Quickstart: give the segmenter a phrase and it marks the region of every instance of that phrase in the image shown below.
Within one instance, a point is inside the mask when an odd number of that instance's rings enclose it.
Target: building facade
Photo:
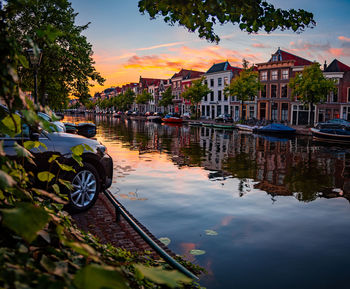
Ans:
[[[235,76],[239,74],[240,68],[232,67],[228,61],[216,64],[214,64],[205,74],[205,80],[211,92],[202,100],[201,105],[201,116],[208,119],[214,119],[218,116],[222,114],[229,114],[235,118],[239,113],[239,104],[235,98],[236,97],[229,97],[225,95],[224,90],[225,87],[230,84],[230,82]],[[238,111],[236,108],[237,105]]]

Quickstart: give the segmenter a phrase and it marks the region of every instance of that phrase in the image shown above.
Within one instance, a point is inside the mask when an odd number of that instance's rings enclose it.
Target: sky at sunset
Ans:
[[[104,87],[95,86],[91,89],[91,93],[99,92],[106,88],[132,82],[138,82],[140,76],[152,78],[168,78],[182,68],[204,71],[208,70],[212,64],[228,60],[234,66],[241,66],[242,59],[246,58],[250,63],[266,62],[275,51],[280,48],[313,61],[315,60],[323,64],[325,60],[329,63],[335,58],[350,66],[350,23],[349,19],[350,5],[350,0],[297,0],[293,1],[281,0],[267,1],[278,7],[285,9],[292,8],[299,8],[312,12],[317,23],[316,27],[299,34],[288,31],[276,31],[270,34],[263,33],[251,34],[240,31],[238,27],[231,24],[216,27],[216,31],[222,40],[218,45],[211,43],[199,38],[197,34],[188,32],[185,28],[166,24],[162,19],[150,20],[149,16],[140,14],[138,10],[138,0],[72,0],[72,6],[79,15],[75,18],[78,25],[85,24],[91,22],[89,27],[84,33],[88,40],[93,46],[94,53],[95,67],[106,80]]]

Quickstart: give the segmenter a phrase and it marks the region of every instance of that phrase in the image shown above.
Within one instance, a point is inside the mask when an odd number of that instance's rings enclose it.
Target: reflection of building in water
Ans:
[[[256,187],[267,192],[273,196],[294,196],[301,201],[311,201],[320,196],[328,198],[343,196],[350,200],[350,149],[346,149],[317,145],[308,138],[302,138],[298,137],[293,139],[274,138],[251,134],[242,134],[236,131],[217,130],[212,128],[206,127],[195,128],[186,126],[172,126],[136,121],[104,118],[96,119],[100,124],[98,128],[98,134],[103,136],[107,141],[121,140],[123,144],[142,153],[153,151],[170,154],[172,162],[179,166],[192,166],[203,167],[214,172],[208,175],[212,179],[221,179],[231,176],[244,181],[251,179],[259,182]]]
[[[222,166],[222,161],[227,158],[230,145],[230,139],[232,135],[232,132],[228,132],[221,130],[217,130],[207,127],[200,127],[200,146],[205,149],[206,153],[205,157],[202,163],[202,166],[210,170],[221,170]]]

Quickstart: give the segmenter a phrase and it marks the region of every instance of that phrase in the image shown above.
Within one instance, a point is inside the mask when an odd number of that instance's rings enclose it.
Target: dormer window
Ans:
[[[273,55],[272,57],[272,61],[278,61],[278,55]]]

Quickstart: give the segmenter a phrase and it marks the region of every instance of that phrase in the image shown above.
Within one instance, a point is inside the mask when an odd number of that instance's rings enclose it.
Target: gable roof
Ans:
[[[174,74],[171,78],[171,79],[175,78],[180,77],[184,80],[187,79],[191,79],[199,77],[205,73],[203,72],[191,70],[181,69],[179,72]]]
[[[242,69],[243,68],[239,68],[231,66],[229,62],[227,61],[224,62],[216,64],[213,64],[206,73],[207,74],[219,72],[228,71],[230,70],[234,72],[235,71],[241,71]]]
[[[277,55],[277,61],[283,61],[290,60],[294,60],[294,66],[300,66],[311,65],[313,62],[306,59],[293,54],[283,50],[282,51],[279,47],[278,50],[277,49],[276,53],[272,54],[272,56],[268,62],[274,62],[272,57]]]
[[[350,67],[341,62],[336,59],[334,59],[331,64],[327,66],[327,68],[323,71],[326,72],[345,72],[350,71]]]

